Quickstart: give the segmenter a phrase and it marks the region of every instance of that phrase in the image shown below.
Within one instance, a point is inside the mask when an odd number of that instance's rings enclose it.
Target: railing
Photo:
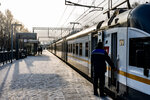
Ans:
[[[16,59],[16,55],[17,57],[15,49],[12,53],[11,51],[0,51],[0,65],[3,64],[3,65],[9,62],[11,62]],[[18,58],[21,59],[27,57],[26,52],[25,50],[21,49],[20,49],[18,54]],[[12,54],[13,52],[13,57],[12,58]]]

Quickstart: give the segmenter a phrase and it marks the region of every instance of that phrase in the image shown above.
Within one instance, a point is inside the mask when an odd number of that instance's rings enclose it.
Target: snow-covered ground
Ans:
[[[8,64],[0,67],[0,100],[101,100],[101,99],[105,100],[109,100],[111,99],[107,97],[103,98],[97,97],[93,95],[93,89],[92,84],[85,79],[67,65],[52,54],[45,50],[44,52],[43,50],[43,55],[35,56],[28,56],[27,58],[15,61],[11,64]]]

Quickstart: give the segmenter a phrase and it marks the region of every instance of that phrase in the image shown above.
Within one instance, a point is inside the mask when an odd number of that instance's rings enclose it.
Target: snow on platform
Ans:
[[[98,97],[93,95],[93,89],[92,84],[85,79],[67,65],[59,59],[52,54],[45,50],[44,52],[43,50],[43,55],[35,56],[28,56],[27,58],[19,60],[14,61],[12,64],[8,64],[1,67],[0,68],[0,100],[111,100],[111,99],[107,97],[103,98]]]

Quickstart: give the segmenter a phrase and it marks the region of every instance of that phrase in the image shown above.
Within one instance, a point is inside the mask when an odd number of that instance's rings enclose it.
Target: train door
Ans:
[[[98,41],[97,43],[98,39],[98,35],[95,33],[93,33],[91,37],[91,51],[92,51],[96,48]]]
[[[67,61],[68,53],[68,43],[65,38],[65,61]]]
[[[98,42],[98,35],[97,32],[95,32],[91,34],[91,37],[90,38],[91,38],[91,51],[90,52],[92,52],[96,47]],[[93,72],[93,69],[92,66],[91,67],[89,66],[89,68],[91,68],[91,70],[90,70],[91,72],[90,72],[91,73],[91,77],[93,77],[93,73],[92,72]],[[90,58],[89,60],[91,60]],[[91,54],[91,53],[90,53]]]
[[[62,53],[61,57],[64,61],[64,41],[62,41],[61,50],[61,55]]]
[[[62,51],[61,49],[62,55],[62,59],[65,61],[67,61],[67,57],[68,47],[66,39],[63,39],[62,46]]]
[[[111,58],[114,63],[114,64],[116,68],[118,67],[117,64],[117,33],[113,33],[112,35],[111,33]],[[110,70],[109,73],[108,72],[110,78],[109,79],[109,85],[111,89],[114,93],[117,93],[117,86],[118,88],[117,83],[117,71],[111,68],[111,72]]]

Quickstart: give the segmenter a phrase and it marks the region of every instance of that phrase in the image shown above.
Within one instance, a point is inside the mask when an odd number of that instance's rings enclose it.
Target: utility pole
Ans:
[[[79,31],[82,29],[80,28],[74,28],[74,25],[73,28],[57,27],[33,27],[33,33],[37,30],[48,30],[47,34],[48,32],[48,36],[43,36],[38,38],[51,38],[55,39],[59,37],[57,36],[58,37],[54,36],[50,36],[51,31],[56,31],[60,32],[60,37],[62,37],[64,31],[65,32],[70,33],[70,31],[74,29],[74,30]],[[79,22],[78,24],[80,24]],[[72,23],[72,22],[71,21],[71,23]],[[76,23],[77,25],[77,22]]]
[[[129,9],[131,9],[130,1],[128,0],[127,1],[128,10]]]
[[[13,54],[13,35],[14,29],[13,31],[14,27],[12,27],[15,26],[15,27],[18,26],[23,26],[20,24],[11,24],[11,62],[12,64]],[[14,34],[15,34],[15,33],[14,32]]]
[[[72,31],[74,31],[74,28],[75,24],[81,24],[77,22],[70,22],[70,24],[73,24]]]

